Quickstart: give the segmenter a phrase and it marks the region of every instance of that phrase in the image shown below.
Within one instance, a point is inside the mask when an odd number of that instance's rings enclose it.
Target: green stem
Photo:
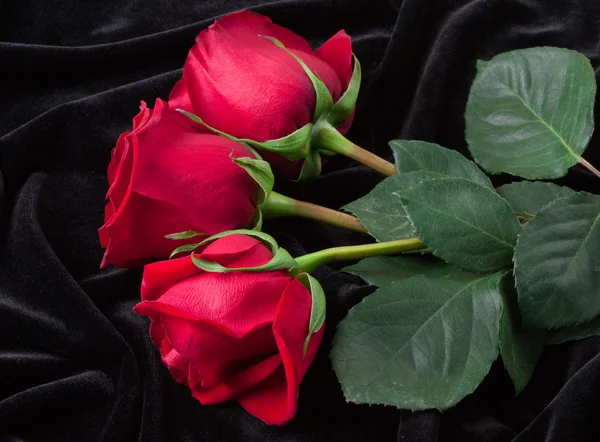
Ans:
[[[393,164],[366,150],[358,146],[347,139],[330,124],[324,120],[320,120],[314,125],[311,141],[311,147],[315,150],[325,150],[333,152],[349,157],[386,176],[392,176],[398,173]]]
[[[295,258],[298,265],[299,272],[311,272],[321,265],[340,260],[355,260],[373,256],[388,255],[423,249],[427,247],[417,238],[411,238],[400,240],[371,244],[352,246],[337,247],[323,250]]]
[[[585,167],[595,175],[599,178],[600,178],[600,171],[597,169],[590,163],[582,157],[580,155],[579,159],[579,163],[583,165]]]
[[[276,192],[271,192],[268,198],[260,207],[262,213],[265,218],[270,218],[290,216],[297,216],[312,219],[348,229],[363,233],[367,233],[367,231],[356,218],[348,214],[321,206],[306,202],[293,199]]]

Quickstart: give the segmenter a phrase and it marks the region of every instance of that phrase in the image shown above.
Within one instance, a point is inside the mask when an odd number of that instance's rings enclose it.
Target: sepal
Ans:
[[[191,258],[192,262],[199,268],[207,272],[223,273],[227,273],[235,271],[258,272],[263,272],[287,269],[289,270],[296,267],[296,262],[286,250],[279,247],[275,239],[265,233],[253,230],[239,229],[220,233],[212,236],[196,244],[192,244],[180,247],[171,254],[171,257],[179,253],[186,251],[192,251],[211,242],[224,237],[235,234],[241,234],[256,238],[265,244],[270,250],[274,257],[267,263],[263,265],[254,267],[228,268],[216,263],[195,257],[192,253]]]
[[[355,108],[361,83],[362,72],[360,63],[357,57],[354,54],[354,66],[352,76],[348,87],[344,93],[332,107],[330,111],[326,115],[326,120],[331,124],[336,127],[348,120]]]
[[[311,179],[320,175],[322,168],[322,162],[321,153],[317,151],[318,152],[313,152],[310,156],[306,157],[303,163],[299,177],[297,180],[298,182],[305,181]]]
[[[326,311],[326,300],[324,291],[320,283],[312,276],[308,273],[299,273],[296,277],[309,291],[311,295],[312,303],[309,326],[308,334],[305,340],[303,348],[303,355],[305,357],[311,337],[323,327],[325,321]]]
[[[205,234],[198,232],[193,231],[189,230],[191,231],[186,231],[170,234],[163,236],[167,239],[176,240],[189,239],[198,236],[206,235]]]
[[[255,148],[273,152],[283,156],[289,160],[294,161],[305,158],[308,154],[308,149],[307,145],[312,133],[312,124],[309,123],[284,137],[272,140],[261,142],[245,138],[238,138],[217,129],[209,125],[196,115],[182,109],[176,109],[181,113],[193,121],[205,127],[214,133],[236,142],[250,146]]]
[[[231,156],[231,160],[244,169],[256,182],[260,187],[260,194],[256,205],[259,206],[265,202],[270,194],[273,188],[275,180],[272,170],[268,162],[263,160],[244,157],[242,158],[235,158]]]

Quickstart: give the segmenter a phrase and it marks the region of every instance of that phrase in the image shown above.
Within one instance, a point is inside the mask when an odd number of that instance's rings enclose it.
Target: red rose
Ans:
[[[287,29],[273,24],[269,18],[245,10],[225,16],[200,33],[186,60],[183,76],[173,89],[169,101],[173,108],[181,108],[197,115],[208,125],[238,138],[246,138],[258,141],[277,139],[288,135],[312,121],[315,108],[315,90],[309,78],[299,63],[287,52],[260,35],[274,37],[305,62],[308,67],[323,81],[331,93],[335,103],[347,88],[352,75],[352,50],[350,37],[341,30],[314,52],[306,40]],[[264,156],[279,176],[297,178],[302,161],[291,162],[280,156],[269,152],[264,152]],[[344,133],[349,129],[351,117],[339,130]]]
[[[223,273],[206,273],[195,266],[189,257],[150,264],[145,267],[142,285],[142,301],[134,307],[134,312],[151,318],[150,334],[154,343],[161,352],[163,362],[177,381],[189,387],[194,397],[206,405],[235,399],[250,413],[267,423],[280,425],[292,418],[296,411],[299,384],[312,361],[321,342],[324,327],[312,335],[305,357],[303,353],[304,340],[307,336],[312,303],[311,295],[301,282],[292,279],[286,271],[275,271],[260,273],[239,272]],[[250,237],[234,234],[217,240],[208,246],[198,257],[229,267],[246,267],[263,265],[273,257],[267,246]]]
[[[249,227],[255,214],[258,186],[245,170],[233,162],[230,157],[254,157],[250,150],[239,144],[219,136],[194,132],[187,118],[170,108],[159,98],[153,111],[142,102],[141,111],[133,120],[133,130],[122,134],[113,150],[108,172],[109,188],[105,213],[105,223],[99,230],[101,245],[106,248],[102,266],[108,263],[124,267],[134,266],[152,259],[168,258],[173,249],[182,244],[163,237],[168,234],[191,230],[211,235],[236,228]]]

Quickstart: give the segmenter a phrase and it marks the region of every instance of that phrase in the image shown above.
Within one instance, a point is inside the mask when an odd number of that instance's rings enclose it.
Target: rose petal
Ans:
[[[272,24],[268,18],[246,11],[224,17],[199,35],[196,44],[191,50],[184,68],[184,76],[191,101],[196,113],[209,125],[240,138],[249,138],[259,141],[271,140],[288,135],[312,120],[314,108],[314,87],[298,62],[282,49],[259,35],[265,35],[277,38],[304,61],[326,84],[334,96],[339,97],[342,87],[335,70],[315,55],[305,40],[286,29]]]
[[[145,266],[141,287],[141,299],[151,301],[156,300],[178,280],[183,279],[203,272],[199,268],[194,265],[189,256],[181,258],[153,263]]]
[[[205,248],[199,256],[201,258],[209,261],[216,262],[226,267],[254,267],[266,264],[272,259],[273,255],[269,249],[258,240],[248,235],[234,234],[222,238],[212,243]]]
[[[307,370],[314,358],[322,340],[324,327],[312,336],[305,356],[303,356],[304,341],[308,333],[308,328],[312,303],[310,293],[298,280],[294,280],[286,288],[279,303],[273,329],[275,337],[284,366],[284,368],[237,399],[247,411],[267,423],[273,425],[282,425],[295,415],[297,408],[297,400],[299,385]]]
[[[202,339],[195,339],[191,347],[184,349],[190,352],[190,363],[194,365],[200,375],[201,383],[197,386],[206,389],[215,388],[224,383],[235,382],[231,380],[267,357],[277,354],[277,346],[269,324],[249,333],[240,339],[221,334],[205,332],[200,328],[193,328],[197,332],[201,332]],[[177,345],[182,344],[177,341]]]
[[[184,358],[173,348],[169,348],[169,344],[167,340],[164,341],[165,348],[161,350],[163,364],[167,366],[173,378],[178,382],[189,387],[188,380],[188,373],[189,365],[188,361]]]
[[[148,108],[145,101],[141,101],[140,106],[140,111],[133,119],[133,132],[145,126],[147,122],[152,118],[153,110]]]
[[[259,241],[247,235],[230,235],[212,242],[198,256],[225,266],[234,267],[259,266],[269,261],[273,257],[268,248]],[[153,263],[145,266],[141,289],[141,300],[157,300],[176,282],[187,278],[191,276],[203,273],[203,271],[194,265],[188,255],[181,258]],[[172,245],[179,243],[171,240]],[[191,240],[198,241],[197,237]]]
[[[194,111],[189,98],[186,81],[185,78],[185,74],[183,74],[181,79],[176,83],[169,95],[168,103],[170,108],[174,110],[181,109],[191,113],[195,112]]]
[[[243,394],[235,398],[246,411],[269,425],[283,425],[293,417],[297,410],[296,399],[295,395],[290,395],[285,372],[281,366],[278,370],[262,382],[257,384]]]
[[[276,354],[277,348],[270,324],[253,331],[239,339],[224,334],[206,323],[190,321],[173,316],[157,315],[151,326],[151,336],[163,356],[163,361],[170,369],[174,368],[179,379],[188,372],[187,363],[191,364],[196,372],[193,380],[188,379],[190,388],[196,388],[210,395],[210,390],[215,388],[219,391],[230,391],[234,385],[240,393],[243,384],[248,388],[253,384],[243,378],[245,373],[264,358]],[[224,388],[223,383],[231,384]]]
[[[202,387],[193,389],[193,396],[205,405],[220,403],[231,399],[246,391],[270,376],[281,366],[281,358],[279,354],[275,354],[253,365],[231,377],[224,382],[212,388],[207,389]]]
[[[309,79],[300,72],[278,62],[258,58],[255,52],[241,51],[235,43],[227,45],[221,44],[221,38],[207,50],[198,45],[193,47],[186,62],[184,69],[189,96],[195,113],[209,125],[217,129],[239,138],[247,138],[259,141],[275,139],[288,135],[311,120],[314,103],[314,93]],[[203,52],[211,52],[211,58],[206,60]]]
[[[312,51],[309,44],[305,39],[286,28],[273,23],[269,17],[261,15],[251,11],[245,10],[231,13],[217,20],[209,29],[219,27],[241,41],[260,35],[268,35],[276,38],[289,48],[310,52]],[[202,33],[197,37],[197,41],[202,41]]]
[[[109,168],[109,179],[113,179],[107,195],[110,207],[105,212],[105,223],[99,231],[101,243],[107,249],[101,265],[136,266],[154,259],[167,258],[175,247],[193,242],[187,240],[176,242],[163,238],[168,234],[192,230],[210,235],[237,228],[249,227],[255,214],[258,186],[248,173],[232,161],[231,157],[246,157],[254,155],[245,146],[215,135],[199,134],[190,126],[188,119],[176,111],[170,110],[165,102],[157,98],[152,114],[142,103],[142,111],[136,118],[134,133],[123,133],[113,152],[113,159]]]
[[[230,330],[232,336],[240,338],[250,332],[264,325],[272,322],[279,299],[290,279],[286,272],[279,271],[275,272],[255,273],[234,272],[225,274],[221,273],[203,273],[176,282],[156,301],[149,301],[152,305],[140,303],[135,308],[150,308],[157,312],[205,323],[216,324],[223,330]]]
[[[165,123],[138,136],[140,148],[144,152],[137,157],[138,163],[133,173],[131,187],[133,191],[155,201],[164,201],[178,208],[186,214],[182,221],[195,226],[195,230],[211,235],[224,231],[242,227],[248,227],[256,212],[257,184],[247,172],[232,161],[230,157],[249,157],[253,154],[242,145],[218,136],[173,129],[184,117],[178,114],[176,122],[169,124],[170,118],[165,118]]]
[[[121,207],[102,228],[104,230],[103,235],[108,235],[109,239],[105,254],[105,262],[122,267],[138,266],[144,264],[153,259],[161,259],[169,256],[176,247],[190,242],[189,240],[183,241],[166,240],[165,235],[176,232],[188,230],[196,230],[195,226],[186,222],[186,215],[179,208],[172,206],[165,202],[154,201],[143,197],[133,192],[128,192]],[[139,217],[145,215],[145,220]]]
[[[273,330],[284,364],[289,384],[293,379],[296,385],[300,383],[316,354],[323,336],[324,326],[311,336],[306,355],[302,356],[305,339],[308,334],[308,330],[312,305],[312,299],[308,290],[299,280],[293,280],[284,291],[278,306],[275,320],[273,326]]]
[[[342,89],[345,91],[350,81],[352,74],[352,46],[350,37],[343,29],[328,40],[319,48],[315,52],[317,56],[329,64],[336,72],[342,84]]]

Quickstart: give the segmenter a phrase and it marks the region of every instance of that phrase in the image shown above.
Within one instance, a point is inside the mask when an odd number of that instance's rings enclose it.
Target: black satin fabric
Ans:
[[[248,7],[305,36],[315,47],[343,27],[353,36],[354,49],[362,64],[364,79],[350,139],[388,157],[387,141],[396,137],[433,141],[466,154],[463,113],[477,58],[487,59],[506,50],[542,45],[562,46],[581,51],[599,66],[600,2],[593,0],[282,0],[271,1],[131,0],[0,0],[0,367],[0,440],[5,441],[433,441],[550,442],[597,441],[600,437],[600,338],[546,348],[529,387],[515,399],[511,382],[498,361],[478,390],[446,413],[431,411],[413,413],[382,406],[359,406],[345,402],[327,356],[335,327],[348,309],[373,290],[354,277],[339,272],[340,264],[315,271],[328,296],[328,325],[322,348],[301,387],[298,415],[284,428],[268,427],[233,402],[205,408],[169,376],[147,335],[148,321],[130,311],[139,298],[140,270],[98,269],[102,254],[96,231],[102,223],[107,163],[118,135],[129,127],[141,99],[152,105],[155,97],[167,98],[197,33],[221,14]],[[382,177],[344,158],[333,158],[320,178],[308,183],[277,183],[280,192],[335,208],[367,193]],[[369,238],[309,221],[288,219],[269,222],[265,228],[295,255],[335,245],[357,243]],[[562,182],[578,190],[599,191],[600,182],[577,165]],[[585,157],[600,166],[600,137],[594,137]],[[507,182],[508,178],[500,175],[495,184]]]

